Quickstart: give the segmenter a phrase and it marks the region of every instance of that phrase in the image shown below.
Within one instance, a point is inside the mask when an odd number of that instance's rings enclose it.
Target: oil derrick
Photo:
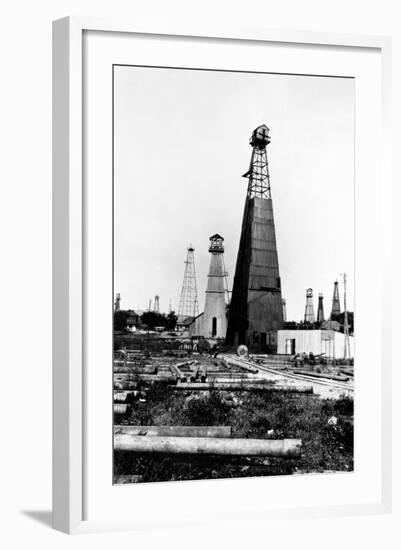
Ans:
[[[283,320],[285,323],[287,319],[286,308],[286,301],[283,297],[282,301],[283,315]]]
[[[323,298],[323,294],[319,292],[318,303],[317,322],[321,324],[322,323],[325,321],[324,315]]]
[[[339,296],[338,281],[334,281],[334,287],[332,303],[331,317],[332,321],[335,317],[341,313],[340,300]]]
[[[207,337],[225,338],[227,328],[225,295],[226,291],[226,275],[224,264],[224,238],[218,234],[214,234],[210,239],[209,253],[211,254],[206,293],[204,312],[202,316],[202,322],[200,334]]]
[[[315,318],[313,302],[313,291],[310,287],[306,292],[306,302],[305,309],[304,322],[310,323],[314,323],[315,322]]]
[[[187,257],[185,263],[185,267],[184,276],[180,300],[178,312],[178,320],[179,322],[188,317],[196,317],[199,313],[196,279],[194,256],[194,248],[190,245],[187,250]]]
[[[114,307],[114,311],[116,312],[120,310],[120,302],[121,300],[120,293],[117,293],[116,296]]]
[[[154,302],[154,306],[153,310],[155,313],[159,313],[160,312],[159,301],[159,295],[155,295]]]
[[[274,353],[277,349],[277,331],[283,327],[283,311],[277,249],[266,147],[270,142],[269,130],[265,124],[254,130],[250,140],[252,152],[249,170],[242,176],[248,179],[248,186],[244,210],[241,234],[228,321],[226,342],[230,345],[246,344],[251,351],[267,351]]]

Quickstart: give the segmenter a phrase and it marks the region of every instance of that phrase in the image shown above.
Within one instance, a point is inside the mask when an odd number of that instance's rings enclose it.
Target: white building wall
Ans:
[[[295,353],[312,353],[316,355],[324,353],[326,357],[330,358],[334,357],[338,359],[343,358],[344,354],[344,343],[345,337],[342,333],[330,330],[278,330],[278,346],[277,350],[278,354],[287,354],[291,353],[289,347],[288,341],[295,339]],[[354,357],[354,338],[350,335],[350,341],[351,357]]]
[[[335,356],[336,358],[340,358],[344,357],[344,349],[345,337],[342,333],[336,332],[334,332],[335,338]],[[351,336],[349,337],[350,343],[350,350],[351,356],[353,359],[354,355],[354,338],[355,337]]]

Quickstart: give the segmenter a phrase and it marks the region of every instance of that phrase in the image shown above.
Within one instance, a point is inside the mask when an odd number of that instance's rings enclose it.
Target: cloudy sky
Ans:
[[[318,292],[324,293],[326,315],[330,312],[333,283],[344,272],[348,274],[349,309],[353,309],[354,259],[354,80],[339,78],[137,67],[115,67],[114,71],[115,253],[114,263],[115,291],[121,293],[121,308],[145,309],[156,294],[160,295],[160,310],[167,311],[170,298],[174,309],[178,309],[188,243],[194,246],[200,311],[203,310],[209,259],[209,237],[218,231],[225,239],[225,261],[231,288],[235,267],[247,182],[241,175],[248,170],[251,151],[249,140],[252,130],[260,124],[267,123],[271,134],[268,156],[283,297],[287,300],[287,319],[303,319],[306,288],[314,288],[316,310]]]

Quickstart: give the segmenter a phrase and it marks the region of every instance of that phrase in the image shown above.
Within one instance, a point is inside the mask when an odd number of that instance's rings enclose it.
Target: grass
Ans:
[[[139,474],[144,482],[217,478],[280,475],[299,473],[353,470],[353,400],[345,396],[337,400],[328,400],[297,394],[292,395],[266,392],[245,392],[237,393],[213,391],[209,392],[178,394],[164,387],[155,386],[149,391],[146,403],[135,402],[131,416],[124,423],[134,425],[226,425],[232,426],[232,436],[239,438],[300,438],[303,442],[302,458],[295,460],[241,457],[233,459],[217,457],[195,456],[188,457],[156,456],[140,456],[129,453],[115,452],[115,475]],[[328,421],[333,417],[337,419],[336,425]]]

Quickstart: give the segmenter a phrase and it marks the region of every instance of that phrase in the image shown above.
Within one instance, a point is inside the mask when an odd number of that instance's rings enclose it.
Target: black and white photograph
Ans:
[[[401,328],[400,182],[395,176],[401,142],[399,2],[341,1],[331,5],[317,0],[183,1],[18,0],[3,5],[2,151],[3,336],[2,519],[0,546],[6,550],[24,550],[31,546],[46,550],[85,550],[93,542],[98,550],[134,548],[149,550],[241,550],[278,547],[282,550],[394,550],[400,547],[401,501],[399,465],[401,458],[401,400],[397,398],[401,375],[396,359]]]
[[[347,473],[354,471],[354,368],[354,303],[354,205],[355,85],[354,78],[122,65],[113,66],[113,288],[109,303],[113,318],[113,346],[112,383],[114,430],[113,483],[123,484],[265,476]]]

